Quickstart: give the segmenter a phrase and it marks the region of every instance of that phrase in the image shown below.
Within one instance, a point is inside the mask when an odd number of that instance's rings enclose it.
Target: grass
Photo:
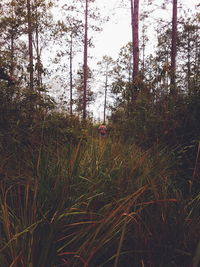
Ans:
[[[125,145],[118,140],[108,138],[102,139],[86,136],[72,142],[44,131],[39,134],[38,142],[19,140],[2,149],[1,157],[0,206],[0,266],[33,267],[59,266],[82,267],[128,266],[167,267],[175,266],[196,267],[199,261],[199,212],[199,196],[191,196],[187,199],[183,199],[181,191],[176,188],[173,180],[175,176],[170,157],[164,149],[154,147],[145,151],[135,145]]]

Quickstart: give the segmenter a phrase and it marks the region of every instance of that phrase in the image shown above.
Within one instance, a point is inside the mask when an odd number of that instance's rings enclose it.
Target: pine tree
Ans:
[[[111,88],[111,84],[113,80],[113,70],[115,62],[114,61],[111,57],[104,55],[106,56],[103,56],[102,60],[97,63],[98,66],[100,70],[99,73],[102,77],[103,81],[104,80],[103,84],[102,88],[103,87],[101,92],[104,91],[103,93],[104,97],[103,112],[103,122],[105,125],[106,119],[107,110],[108,104],[108,98],[109,88]]]
[[[86,96],[87,94],[87,90],[88,72],[88,0],[85,0],[85,15],[84,36],[84,49],[83,66],[83,120],[87,119],[86,118],[86,110],[87,100]]]
[[[2,16],[0,18],[0,67],[4,69],[10,76],[13,81],[17,75],[22,64],[23,63],[18,61],[20,61],[20,48],[24,46],[20,39],[23,33],[24,20],[23,19],[24,12],[22,11],[19,12],[19,7],[23,7],[23,2],[19,1],[11,0],[13,1],[8,1],[4,3],[5,4],[0,6]]]
[[[171,51],[171,84],[170,93],[171,95],[175,95],[176,93],[176,63],[177,45],[177,0],[173,0],[173,7],[172,22],[172,26]]]
[[[62,72],[66,74],[66,67],[69,74],[69,79],[67,83],[69,84],[69,107],[70,115],[73,116],[74,93],[74,58],[79,51],[82,46],[83,33],[83,29],[84,25],[79,17],[79,11],[72,5],[67,4],[62,7],[63,13],[63,20],[58,20],[55,31],[56,40],[56,44],[59,46],[57,51],[56,60],[60,67]],[[64,83],[63,85],[65,88],[66,86]],[[65,64],[67,60],[68,64]]]
[[[86,99],[85,103],[84,102],[84,98],[83,94],[84,94],[83,88],[84,84],[84,75],[83,70],[84,69],[80,68],[77,73],[77,78],[75,82],[77,95],[75,102],[76,102],[76,110],[78,113],[79,116],[80,114],[83,118],[83,114],[84,104],[86,103],[87,107],[85,108],[88,108],[90,103],[92,103],[93,102],[95,98],[95,94],[94,93],[91,89],[90,81],[92,81],[93,77],[93,75],[92,70],[88,68],[87,73],[87,84]]]
[[[137,87],[139,72],[139,32],[138,34],[139,28],[139,0],[131,0],[131,13],[132,31],[132,41],[133,47],[132,45],[133,52],[132,50],[133,60],[133,75],[132,73],[133,88]],[[133,90],[132,95],[132,102],[135,98],[135,94],[134,90]]]
[[[33,67],[33,33],[32,16],[32,11],[31,0],[27,0],[27,15],[28,33],[28,42],[29,60],[29,87],[32,92],[34,87],[33,72],[34,72]]]
[[[74,96],[74,83],[75,77],[73,64],[74,58],[79,51],[80,53],[81,47],[83,50],[83,61],[82,65],[83,71],[83,79],[82,88],[83,92],[82,111],[82,117],[84,121],[87,116],[87,100],[88,78],[88,72],[87,74],[89,68],[88,63],[88,48],[93,46],[92,39],[92,35],[88,36],[88,29],[92,31],[97,31],[102,30],[96,25],[100,22],[100,18],[97,7],[95,10],[95,6],[91,6],[94,0],[76,0],[78,1],[71,0],[62,7],[63,20],[58,22],[58,26],[57,29],[59,33],[57,34],[62,38],[56,43],[59,43],[60,47],[57,54],[57,62],[62,63],[63,58],[67,55],[68,65],[65,60],[62,71],[66,73],[66,68],[69,72],[69,79],[68,83],[69,87],[69,109],[71,116],[73,112]],[[84,9],[84,16],[80,9]],[[63,42],[67,42],[65,46],[63,46]]]

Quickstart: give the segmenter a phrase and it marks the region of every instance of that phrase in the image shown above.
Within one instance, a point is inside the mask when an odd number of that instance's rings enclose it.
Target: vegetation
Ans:
[[[85,9],[82,19],[73,1],[63,7],[67,21],[53,21],[50,10],[54,8],[51,1],[40,0],[14,1],[5,0],[5,5],[0,4],[1,17],[0,24],[0,216],[0,267],[46,267],[50,266],[89,267],[121,267],[125,266],[158,267],[198,267],[200,263],[200,177],[200,111],[199,66],[200,62],[199,47],[199,13],[194,14],[192,21],[189,17],[175,18],[173,28],[161,20],[162,31],[158,34],[157,46],[153,54],[145,56],[145,49],[148,39],[143,26],[143,43],[141,49],[138,38],[138,0],[132,1],[130,6],[135,44],[129,43],[122,47],[117,61],[106,55],[98,64],[103,80],[102,88],[104,103],[103,121],[107,123],[107,134],[103,137],[98,135],[98,124],[89,117],[88,106],[89,101],[93,100],[92,83],[88,87],[88,79],[93,77],[92,70],[88,65],[87,50],[91,45],[89,34],[90,18],[97,19],[90,6],[94,1],[81,1],[76,3],[89,5],[91,9],[89,17]],[[69,69],[69,101],[65,103],[65,111],[49,93],[50,89],[47,80],[50,76],[52,70],[44,67],[42,63],[42,50],[53,42],[62,44],[62,39],[68,43],[67,47],[57,55],[58,62],[62,67],[61,57],[69,55]],[[85,47],[83,68],[78,68],[79,79],[74,78],[74,55],[79,52],[72,45],[77,40]],[[143,60],[139,59],[138,48],[143,50]],[[173,1],[174,14],[177,12],[177,1]],[[110,104],[111,116],[105,116]],[[144,24],[149,14],[142,16]],[[78,96],[74,102],[76,87]],[[85,37],[80,35],[85,31]]]
[[[145,124],[145,129],[136,128],[131,132],[131,136],[135,136],[135,142],[120,132],[123,128],[110,130],[110,136],[102,139],[97,136],[95,127],[88,123],[86,131],[77,119],[54,113],[44,116],[29,118],[29,112],[22,109],[9,116],[9,121],[4,125],[1,136],[1,210],[0,214],[1,220],[0,262],[2,266],[131,266],[193,266],[192,262],[198,261],[199,221],[199,183],[198,179],[200,147],[196,147],[195,131],[189,131],[181,136],[185,138],[182,146],[177,146],[177,139],[180,138],[181,127],[174,130],[173,134],[159,139],[158,132],[153,132],[152,128]],[[181,122],[177,111],[174,120],[177,124]],[[142,116],[138,102],[138,116]]]

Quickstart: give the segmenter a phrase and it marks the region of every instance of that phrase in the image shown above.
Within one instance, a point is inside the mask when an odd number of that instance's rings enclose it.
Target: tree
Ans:
[[[75,82],[76,85],[77,97],[75,101],[77,105],[76,106],[76,110],[80,116],[81,113],[83,118],[83,111],[85,103],[87,104],[86,111],[90,103],[94,101],[95,97],[95,96],[92,90],[91,89],[90,82],[93,78],[93,74],[91,69],[88,68],[87,73],[87,87],[86,96],[86,100],[84,103],[84,98],[83,94],[84,94],[83,88],[84,84],[84,75],[83,70],[84,69],[80,68],[77,73],[77,78]],[[87,111],[86,115],[86,117],[88,113]]]
[[[86,118],[87,110],[86,112],[87,103],[87,90],[88,72],[88,47],[91,41],[91,40],[92,39],[88,38],[88,31],[89,27],[88,20],[89,18],[100,22],[100,16],[98,13],[98,9],[95,9],[89,8],[89,3],[95,2],[95,0],[84,0],[85,4],[85,8],[84,15],[85,15],[84,22],[84,42],[83,61],[83,122]],[[90,25],[90,28],[96,31],[102,30],[98,27],[93,25]]]
[[[41,78],[43,71],[41,60],[42,45],[47,44],[47,32],[50,33],[49,21],[50,23],[49,8],[51,5],[50,0],[8,0],[5,5],[1,6],[3,16],[0,18],[0,30],[1,53],[2,61],[4,61],[8,68],[11,76],[17,76],[15,77],[23,86],[27,84],[27,79],[31,89],[37,82],[37,85],[41,84]],[[28,41],[25,40],[28,35]]]
[[[140,61],[141,77],[143,81],[145,78],[145,68],[146,52],[146,48],[148,45],[149,37],[148,35],[149,25],[151,25],[151,19],[150,14],[152,14],[153,10],[152,6],[152,2],[149,0],[143,0],[141,3],[141,9],[139,18],[141,23],[141,36],[139,41],[140,45],[139,49],[141,52],[141,59]]]
[[[200,41],[198,37],[200,33],[200,21],[197,15],[193,14],[192,16],[187,17],[187,14],[184,13],[182,18],[179,20],[180,28],[178,36],[178,40],[177,45],[178,54],[177,61],[180,62],[177,75],[179,80],[181,81],[181,86],[187,88],[188,95],[191,95],[196,89],[197,91],[199,87],[200,65],[200,52],[199,54]]]
[[[73,116],[74,93],[74,59],[77,53],[80,52],[80,48],[82,47],[83,40],[83,36],[84,24],[81,18],[80,10],[79,6],[82,2],[71,0],[73,1],[68,1],[68,3],[62,6],[62,15],[63,19],[58,21],[56,27],[56,33],[55,35],[59,46],[57,54],[58,62],[62,72],[66,73],[66,68],[69,73],[69,78],[68,82],[69,86],[69,105],[70,115]],[[66,64],[66,60],[67,60],[69,64]]]
[[[152,82],[152,84],[155,88],[155,95],[157,99],[164,96],[168,95],[169,91],[170,83],[169,79],[170,75],[171,68],[170,64],[171,42],[171,28],[169,24],[164,23],[160,22],[160,25],[157,30],[158,38],[157,47],[156,49],[154,58],[152,60],[152,71],[154,72],[154,76]]]
[[[28,32],[28,42],[29,60],[29,76],[30,74],[29,87],[32,92],[34,87],[33,82],[33,71],[34,73],[33,66],[33,33],[32,18],[31,1],[32,0],[27,0],[27,14]]]
[[[117,60],[113,69],[113,76],[112,93],[116,96],[115,100],[117,107],[118,105],[122,107],[123,107],[128,116],[132,103],[133,87],[132,79],[133,75],[133,67],[132,46],[132,42],[130,42],[123,46],[120,50],[119,55]]]
[[[107,101],[108,95],[108,90],[110,86],[111,88],[111,82],[113,79],[113,70],[115,62],[114,61],[111,57],[105,55],[100,62],[97,63],[100,69],[99,73],[103,76],[104,81],[103,84],[104,96],[103,113],[103,123],[105,124],[106,119],[107,105],[108,99]]]
[[[52,35],[53,30],[53,23],[52,18],[51,9],[53,6],[53,4],[51,0],[34,0],[32,4],[32,13],[33,35],[33,46],[35,54],[35,66],[36,76],[35,74],[34,80],[36,80],[37,87],[38,91],[42,89],[42,76],[44,72],[42,61],[42,50],[47,46],[47,42],[48,44],[52,38],[52,37],[49,36]]]
[[[69,89],[69,106],[70,114],[74,113],[73,112],[74,96],[73,92],[74,87],[74,79],[75,79],[73,63],[74,59],[80,50],[83,49],[83,62],[82,66],[83,70],[83,89],[83,104],[82,117],[84,121],[86,118],[87,110],[87,86],[88,74],[87,72],[89,67],[88,64],[88,48],[93,46],[92,39],[92,35],[88,37],[88,28],[92,31],[99,31],[100,29],[97,24],[99,23],[100,15],[99,17],[98,9],[91,5],[95,0],[78,0],[76,1],[72,0],[63,6],[61,11],[63,15],[63,19],[60,21],[58,21],[58,26],[57,28],[59,33],[57,37],[62,36],[58,41],[59,45],[56,62],[60,64],[63,64],[62,68],[62,72],[66,73],[66,68],[69,73],[69,79],[68,83]],[[68,64],[66,64],[66,60],[65,56],[67,56]],[[84,9],[84,12],[81,11]],[[65,58],[65,60],[62,59]]]
[[[88,0],[85,0],[85,24],[84,29],[85,27],[84,40],[84,50],[83,67],[83,120],[87,119],[86,118],[86,109],[87,101],[86,97],[87,93],[87,89],[88,71]]]
[[[176,84],[176,63],[177,45],[177,0],[173,0],[173,9],[172,22],[172,26],[171,51],[171,86],[170,93],[171,95],[175,95],[176,93],[176,88],[175,90]]]
[[[20,67],[22,64],[22,60],[20,63],[20,50],[22,46],[23,48],[23,43],[20,39],[23,33],[24,20],[23,19],[24,13],[23,9],[24,5],[23,1],[17,1],[13,0],[5,2],[3,6],[2,4],[0,7],[1,12],[0,23],[0,64],[9,74],[12,79],[17,75],[17,71],[19,72]],[[18,10],[21,9],[21,12]]]
[[[57,58],[59,65],[62,69],[60,70],[66,73],[66,69],[69,65],[69,98],[70,114],[72,117],[73,113],[73,109],[74,99],[73,101],[74,95],[73,97],[74,93],[73,91],[74,87],[74,76],[73,74],[74,70],[74,66],[73,61],[75,56],[79,50],[82,45],[82,35],[83,27],[84,27],[82,22],[78,17],[77,10],[71,10],[71,6],[65,5],[64,7],[63,5],[64,15],[63,21],[59,20],[57,24],[56,29],[57,42],[59,46],[57,54]],[[69,64],[66,64],[66,60],[69,61]]]
[[[137,86],[137,82],[139,73],[139,39],[138,35],[139,25],[139,0],[131,0],[131,13],[132,31],[132,41],[133,47],[132,45],[133,52],[132,50],[133,56],[133,72],[132,76],[133,84]],[[134,99],[134,92],[132,92],[132,102]]]

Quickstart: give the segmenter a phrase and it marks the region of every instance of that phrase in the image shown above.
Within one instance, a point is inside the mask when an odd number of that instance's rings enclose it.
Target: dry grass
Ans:
[[[199,260],[199,254],[198,237],[192,238],[192,229],[199,226],[199,216],[196,211],[199,206],[199,199],[183,200],[181,194],[173,186],[173,174],[170,169],[170,159],[163,150],[151,149],[144,151],[134,145],[124,145],[117,140],[89,138],[87,142],[82,138],[77,145],[58,141],[41,143],[36,147],[24,146],[20,157],[16,158],[16,154],[7,154],[1,162],[2,179],[0,183],[1,196],[0,201],[1,234],[0,249],[0,266],[30,266],[34,267],[45,266],[68,266],[72,267],[101,266],[153,266],[183,266],[187,267],[192,266],[192,257],[196,267]],[[12,163],[16,166],[11,169]],[[189,224],[192,220],[193,224]]]

